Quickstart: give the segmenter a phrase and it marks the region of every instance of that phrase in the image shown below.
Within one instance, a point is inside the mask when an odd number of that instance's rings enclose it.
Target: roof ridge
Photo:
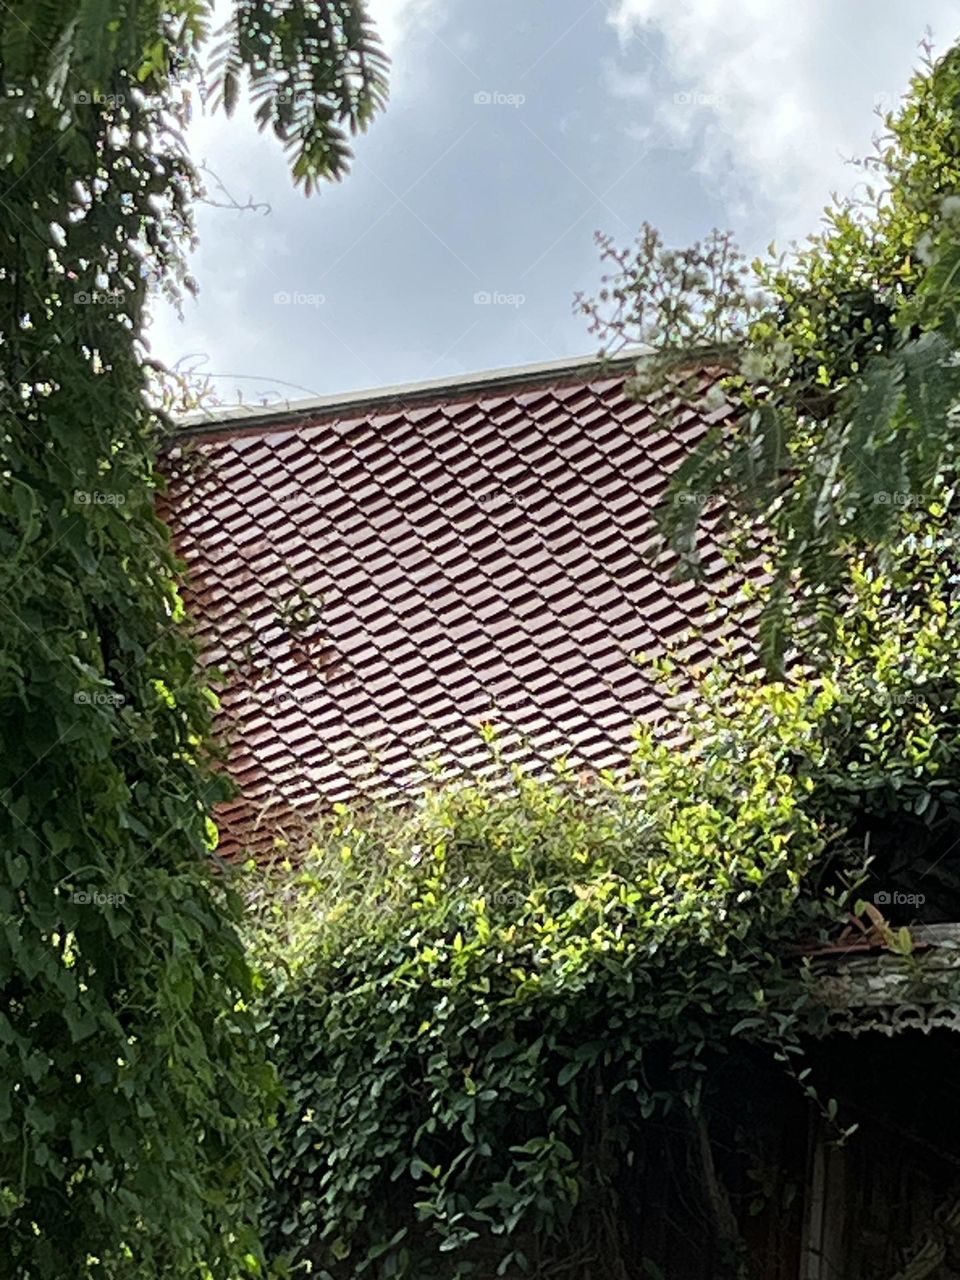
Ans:
[[[584,356],[478,372],[455,378],[442,378],[291,401],[272,406],[233,406],[212,411],[198,410],[175,421],[174,439],[224,434],[257,434],[265,429],[294,429],[302,419],[319,417],[335,419],[347,412],[354,417],[370,411],[406,410],[415,404],[469,397],[479,393],[559,381],[558,374],[565,380],[597,378],[607,372],[613,376],[639,361],[658,354],[648,348],[634,348],[614,357]],[[691,359],[708,355],[717,348],[693,347],[688,351]]]

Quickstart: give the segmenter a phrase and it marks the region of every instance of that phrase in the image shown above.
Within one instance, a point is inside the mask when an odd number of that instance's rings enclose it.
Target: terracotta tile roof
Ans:
[[[656,654],[689,635],[686,651],[694,662],[713,656],[724,638],[740,650],[749,647],[749,618],[709,534],[705,584],[672,582],[671,562],[652,568],[653,512],[669,474],[708,425],[689,410],[677,409],[670,429],[625,390],[626,371],[568,366],[505,373],[460,386],[430,386],[195,424],[181,435],[165,462],[170,487],[164,508],[188,572],[188,595],[206,657],[225,672],[220,725],[240,796],[221,813],[221,851],[268,853],[278,834],[297,841],[320,807],[361,797],[403,794],[419,787],[425,762],[436,757],[452,772],[469,771],[487,758],[476,726],[490,719],[515,757],[546,761],[565,748],[576,765],[594,770],[625,763],[635,722],[662,720],[668,713],[652,675],[631,656]]]

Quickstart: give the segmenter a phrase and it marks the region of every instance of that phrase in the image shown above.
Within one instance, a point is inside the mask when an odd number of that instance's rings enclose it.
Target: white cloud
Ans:
[[[811,231],[832,190],[851,191],[860,176],[846,158],[865,154],[880,123],[872,111],[878,102],[889,107],[905,91],[926,22],[933,26],[939,49],[944,49],[960,30],[956,7],[951,0],[926,0],[917,8],[886,0],[838,5],[830,0],[697,0],[614,0],[609,18],[619,33],[623,63],[608,85],[616,96],[637,98],[627,70],[642,49],[644,63],[652,63],[657,84],[625,111],[627,128],[655,126],[672,144],[693,148],[696,166],[709,190],[722,198],[736,224],[762,212],[771,234],[782,240]]]
[[[437,0],[368,0],[368,8],[388,52],[395,56],[404,39],[419,24],[431,16],[430,10],[436,7]]]

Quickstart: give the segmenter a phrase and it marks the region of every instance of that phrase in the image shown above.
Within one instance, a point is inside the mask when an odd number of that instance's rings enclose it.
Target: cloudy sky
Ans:
[[[268,403],[586,354],[594,345],[571,305],[575,290],[594,291],[601,275],[592,233],[599,229],[627,242],[645,219],[659,226],[669,242],[684,244],[717,226],[731,228],[749,250],[787,243],[813,229],[832,190],[849,191],[859,179],[848,158],[866,153],[878,124],[875,107],[891,105],[904,92],[926,26],[941,51],[960,36],[957,0],[495,0],[370,0],[394,62],[390,108],[358,142],[352,175],[308,199],[292,189],[279,149],[244,119],[196,118],[192,148],[236,200],[264,202],[270,213],[202,207],[199,217],[201,244],[192,264],[202,290],[198,302],[186,301],[183,321],[159,303],[151,335],[154,351],[172,365],[208,374],[222,402]]]

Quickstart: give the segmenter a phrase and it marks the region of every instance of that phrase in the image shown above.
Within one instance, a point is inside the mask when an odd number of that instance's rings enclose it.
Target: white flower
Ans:
[[[917,258],[925,265],[929,265],[933,260],[935,256],[933,252],[934,239],[931,232],[926,231],[918,239],[915,249]]]

